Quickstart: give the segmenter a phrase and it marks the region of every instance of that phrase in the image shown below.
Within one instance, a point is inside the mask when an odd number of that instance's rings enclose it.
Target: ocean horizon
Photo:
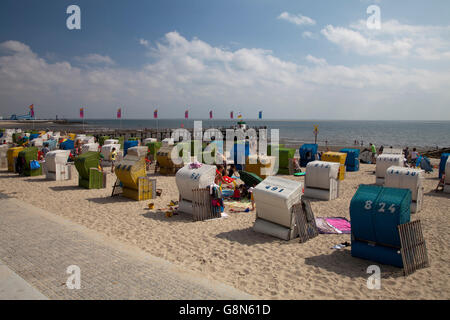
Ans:
[[[261,119],[183,119],[84,119],[84,128],[91,128],[136,129],[169,128],[173,129],[183,127],[189,129],[194,127],[194,121],[202,121],[202,128],[210,128],[229,127],[241,120],[246,122],[249,127],[258,127],[265,126],[269,129],[279,129],[280,140],[288,144],[298,144],[314,142],[314,126],[318,125],[318,143],[338,146],[345,145],[354,145],[355,140],[366,146],[370,143],[374,143],[377,147],[381,146],[434,148],[450,147],[450,121],[426,120],[421,121],[417,120],[291,120],[283,119],[279,120]],[[66,119],[70,122],[75,122],[78,124],[71,124],[82,126],[83,119]]]

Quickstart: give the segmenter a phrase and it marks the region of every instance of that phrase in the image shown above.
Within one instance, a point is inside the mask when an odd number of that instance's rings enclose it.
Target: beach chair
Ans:
[[[246,162],[245,167],[246,172],[250,172],[255,174],[264,179],[269,176],[276,174],[275,169],[276,157],[271,156],[257,155],[251,155],[246,158]]]
[[[122,156],[122,152],[120,149],[120,144],[116,143],[118,144],[104,144],[101,148],[100,153],[102,154],[103,158],[101,159],[102,165],[111,165],[110,156],[113,149],[115,148],[117,153],[117,160],[116,158],[117,163],[121,161]],[[113,140],[116,141],[118,140]]]
[[[70,154],[70,150],[56,150],[50,151],[45,155],[45,162],[43,163],[44,171],[45,176],[46,174],[46,179],[51,180],[59,181],[64,180],[70,180],[72,177],[72,172],[73,168],[72,164],[67,163]]]
[[[129,148],[126,156],[115,167],[114,171],[119,181],[121,182],[122,194],[125,197],[139,201],[144,200],[152,199],[156,198],[156,179],[151,179],[146,176],[146,166],[145,159],[148,149],[145,145],[141,147],[135,147]]]
[[[294,158],[296,149],[292,148],[288,148],[277,146],[271,146],[271,147],[268,154],[270,156],[276,156],[277,166],[278,164],[278,171],[275,173],[282,175],[289,175],[290,173],[289,166],[290,160]],[[246,168],[245,171],[251,171]]]
[[[443,191],[445,193],[450,193],[450,157],[449,157],[446,162],[445,169],[445,175]]]
[[[149,151],[148,152],[149,159],[152,161],[156,160],[156,156],[158,151],[161,147],[162,146],[162,142],[154,141],[150,142],[148,142],[145,144],[148,148]]]
[[[299,151],[300,157],[300,166],[305,168],[307,164],[312,161],[316,160],[317,158],[318,145],[316,144],[304,144],[300,147]]]
[[[89,151],[97,152],[99,149],[99,144],[97,143],[85,143],[87,144],[82,144],[81,149],[81,153],[85,153]]]
[[[360,162],[359,159],[360,153],[360,149],[345,148],[340,150],[341,153],[345,153],[347,154],[345,162],[346,171],[351,172],[359,171],[359,166]]]
[[[100,157],[99,152],[89,151],[76,157],[74,162],[79,176],[79,186],[88,189],[100,189],[106,187],[106,172],[103,172],[97,168],[99,168],[99,161]]]
[[[253,193],[256,209],[256,217],[253,230],[257,232],[262,233],[285,240],[290,240],[298,237],[298,231],[296,227],[296,218],[292,208],[293,205],[301,201],[302,191],[302,184],[295,181],[275,176],[269,176],[254,188]]]
[[[139,142],[138,140],[128,140],[124,142],[124,148],[123,146],[124,152],[124,156],[126,156],[129,148],[138,146]]]
[[[204,164],[197,168],[193,167],[189,164],[187,164],[176,172],[176,183],[179,193],[179,204],[178,211],[192,215],[194,212],[194,207],[193,203],[194,199],[194,190],[203,189],[214,184],[216,172],[216,166]],[[199,206],[203,203],[199,200],[204,198],[200,195],[198,194]]]
[[[447,161],[447,160],[450,156],[450,153],[442,153],[440,158],[439,171],[439,179],[441,179],[443,174],[445,173],[445,169]]]
[[[391,166],[387,170],[384,185],[385,187],[409,189],[411,192],[411,213],[415,213],[420,211],[422,207],[424,190],[423,184],[424,178],[424,170],[402,167]]]
[[[183,167],[183,163],[179,164],[174,162],[172,159],[172,152],[174,149],[178,149],[178,147],[174,145],[171,145],[167,146],[163,146],[157,151],[157,155],[156,158],[159,165],[159,168],[160,174],[165,175],[172,175],[176,174],[179,169]],[[182,152],[181,148],[178,155]]]
[[[20,172],[17,172],[21,174],[21,175],[30,176],[37,176],[42,175],[42,167],[39,163],[37,168],[33,168],[33,164],[30,162],[37,162],[38,158],[38,148],[36,147],[28,147],[19,152],[17,157],[17,161],[22,163]]]
[[[375,170],[376,179],[375,184],[380,186],[384,185],[385,178],[387,170],[390,166],[403,167],[404,165],[404,157],[403,155],[391,154],[380,154],[376,159],[376,172]]]
[[[7,153],[8,171],[11,172],[16,172],[16,160],[20,151],[21,151],[25,148],[23,147],[12,147],[8,149]]]
[[[315,199],[326,200],[326,201],[338,198],[339,194],[339,174],[340,164],[335,162],[318,161],[308,162],[306,169],[304,197]]]
[[[8,160],[7,155],[9,147],[7,144],[2,144],[4,145],[0,145],[0,169],[3,169],[8,168]]]
[[[351,231],[351,256],[360,258],[398,267],[404,269],[404,274],[407,275],[417,269],[429,266],[426,247],[419,220],[410,223],[411,190],[407,189],[390,188],[373,185],[360,185],[352,199],[350,205]]]
[[[347,153],[337,152],[333,152],[329,151],[322,154],[321,160],[323,161],[330,162],[334,162],[339,164],[339,170],[338,174],[339,180],[344,180],[345,176],[346,167],[345,166],[347,155]]]

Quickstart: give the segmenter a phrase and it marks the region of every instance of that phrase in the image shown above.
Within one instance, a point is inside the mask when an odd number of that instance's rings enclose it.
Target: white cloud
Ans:
[[[411,40],[405,38],[400,40],[388,41],[383,41],[369,38],[357,31],[341,27],[333,27],[332,25],[328,25],[320,32],[331,42],[340,46],[347,51],[352,51],[362,55],[367,55],[369,56],[374,55],[387,54],[402,57],[408,56],[412,47]]]
[[[98,54],[87,54],[87,55],[79,57],[75,57],[75,60],[86,64],[97,64],[112,65],[116,63],[108,56],[105,56]]]
[[[282,12],[277,18],[277,19],[281,19],[297,25],[315,25],[316,23],[316,21],[311,18],[304,16],[300,14],[297,15],[291,14],[287,12]]]
[[[395,58],[403,58],[407,57],[425,60],[433,60],[446,59],[450,58],[450,26],[427,26],[402,24],[396,20],[392,20],[382,21],[380,30],[372,30],[368,29],[364,20],[353,23],[348,27],[336,27],[329,24],[320,31],[328,40],[348,52],[353,52],[360,55],[369,56],[380,55]]]
[[[317,65],[323,66],[327,65],[326,59],[320,58],[315,57],[311,55],[307,55],[306,58],[307,61]]]
[[[312,32],[308,31],[304,31],[302,34],[303,39],[304,38],[307,38],[311,39],[315,38],[314,34]]]
[[[139,43],[144,46],[147,47],[149,47],[150,43],[149,45],[149,41],[142,38],[140,40],[139,38]]]
[[[22,107],[35,103],[37,115],[75,117],[81,104],[87,108],[90,117],[113,117],[116,106],[125,106],[130,117],[139,118],[151,118],[151,109],[158,105],[161,117],[181,117],[186,105],[192,106],[191,116],[206,116],[211,106],[217,106],[216,117],[226,117],[231,106],[242,106],[247,114],[256,114],[258,110],[263,109],[267,117],[281,118],[372,119],[376,116],[391,119],[408,119],[421,118],[450,119],[450,112],[447,107],[450,102],[450,74],[444,70],[437,71],[415,68],[403,68],[386,64],[353,66],[331,65],[324,60],[310,55],[306,57],[308,64],[304,65],[283,60],[277,57],[270,51],[258,48],[242,48],[234,51],[218,48],[196,38],[188,40],[176,32],[171,32],[149,49],[152,58],[151,62],[132,70],[115,65],[107,65],[102,68],[76,67],[67,62],[51,63],[33,53],[28,46],[19,42],[3,42],[0,47],[9,51],[6,55],[0,56],[0,98],[4,115],[15,113]],[[422,114],[424,100],[428,109],[426,115]]]

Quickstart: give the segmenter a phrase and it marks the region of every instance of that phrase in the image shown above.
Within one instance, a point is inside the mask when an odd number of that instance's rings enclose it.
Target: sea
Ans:
[[[338,146],[351,146],[357,144],[367,146],[372,142],[377,148],[382,145],[386,147],[402,147],[439,148],[450,147],[450,121],[380,121],[313,120],[249,120],[243,119],[249,127],[259,127],[266,126],[268,130],[278,129],[281,142],[288,144],[297,145],[314,142],[314,127],[318,128],[317,141],[320,145]],[[168,128],[193,128],[195,119],[90,119],[84,119],[84,128],[112,128],[121,129]],[[225,128],[235,126],[238,120],[200,119],[203,128]],[[70,121],[77,121],[79,126],[83,125],[78,118]]]

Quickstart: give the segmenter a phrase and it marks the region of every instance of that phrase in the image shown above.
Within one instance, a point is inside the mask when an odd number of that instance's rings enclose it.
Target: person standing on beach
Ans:
[[[375,145],[371,143],[369,143],[370,145],[370,147],[372,155],[372,163],[375,163],[376,155],[377,152],[376,149]]]
[[[405,158],[408,159],[409,155],[409,149],[407,146],[403,151]]]
[[[416,167],[416,163],[418,156],[419,158],[419,154],[416,150],[416,148],[413,148],[413,151],[411,153],[411,162],[413,167],[415,168]]]
[[[110,154],[111,168],[111,173],[114,173],[116,157],[117,157],[117,153],[116,148],[112,148],[112,150]]]

